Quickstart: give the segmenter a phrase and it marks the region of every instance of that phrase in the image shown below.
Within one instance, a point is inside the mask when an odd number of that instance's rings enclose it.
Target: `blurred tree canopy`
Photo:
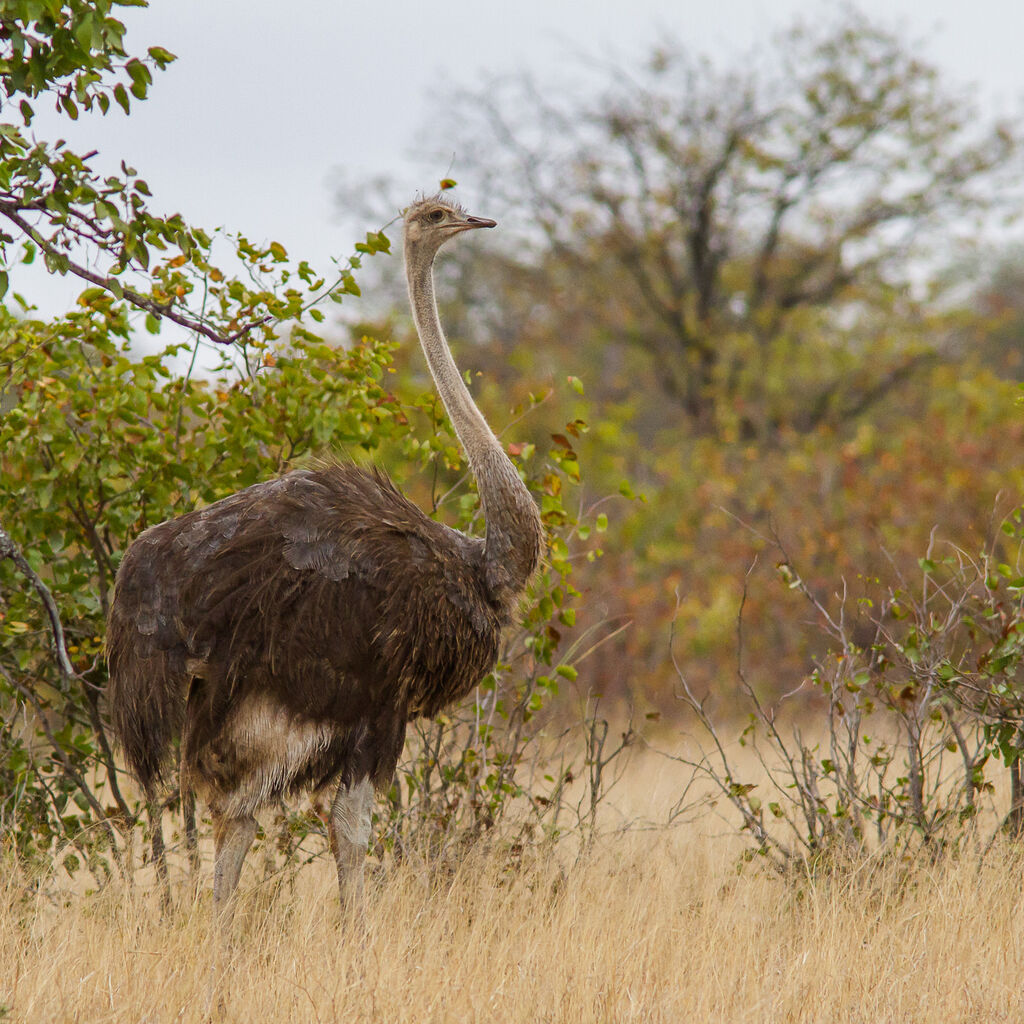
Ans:
[[[508,210],[521,231],[515,246],[506,234],[488,264],[471,269],[476,315],[506,355],[512,346],[556,347],[600,387],[610,363],[629,365],[662,401],[658,420],[679,408],[694,429],[726,437],[767,438],[784,428],[806,431],[850,421],[907,379],[943,342],[935,273],[957,238],[968,239],[999,218],[1020,212],[1021,125],[991,122],[894,34],[849,11],[837,21],[812,28],[799,24],[764,47],[756,59],[723,67],[671,43],[658,45],[638,67],[607,63],[590,69],[586,93],[529,77],[491,80],[478,90],[456,94],[441,124],[455,134],[459,173],[486,194],[496,217]]]
[[[981,330],[976,329],[963,342],[964,347],[976,350],[983,363],[1004,376],[1014,379],[1024,379],[1024,251],[1019,246],[997,255],[997,259],[986,267],[980,285],[973,296],[973,305]]]
[[[477,341],[476,359],[499,384],[492,401],[534,386],[539,374],[577,374],[588,386],[575,411],[595,428],[575,444],[591,482],[610,492],[626,477],[643,490],[647,502],[613,514],[608,559],[588,581],[610,620],[633,624],[590,672],[597,689],[646,695],[663,707],[672,705],[665,636],[672,615],[694,686],[732,692],[738,608],[744,601],[748,659],[765,669],[765,692],[790,690],[808,658],[801,613],[764,565],[743,584],[750,562],[780,534],[812,585],[829,588],[912,569],[934,531],[971,551],[1001,540],[993,525],[1024,493],[1023,425],[1015,404],[1020,366],[1014,259],[984,280],[964,274],[1020,214],[1023,130],[1019,121],[990,119],[901,35],[849,9],[811,28],[800,22],[732,64],[703,58],[672,42],[659,43],[642,62],[581,61],[575,82],[545,77],[495,78],[443,97],[426,134],[444,164],[456,153],[456,171],[506,229],[481,252],[455,254],[444,313],[454,335]],[[359,202],[354,188],[342,188],[343,202]]]

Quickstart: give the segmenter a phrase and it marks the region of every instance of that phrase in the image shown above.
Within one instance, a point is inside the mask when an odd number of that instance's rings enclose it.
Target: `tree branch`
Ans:
[[[72,665],[67,654],[63,628],[57,606],[49,589],[30,565],[4,528],[0,525],[0,559],[10,559],[16,567],[27,579],[42,601],[47,613],[55,646],[57,662],[63,678],[79,678],[78,674]]]
[[[0,202],[0,213],[32,240],[44,253],[60,260],[73,275],[116,296],[120,295],[134,306],[154,315],[165,318],[218,344],[226,346],[232,344],[272,319],[269,314],[249,322],[230,335],[223,335],[203,322],[177,310],[172,303],[160,303],[120,283],[109,276],[98,274],[72,260],[20,214],[22,208],[12,203]]]

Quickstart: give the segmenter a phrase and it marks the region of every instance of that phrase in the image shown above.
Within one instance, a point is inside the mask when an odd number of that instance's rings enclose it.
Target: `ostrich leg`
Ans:
[[[222,916],[229,910],[231,897],[237,885],[243,862],[257,832],[257,821],[250,815],[232,818],[214,812],[213,817],[215,848],[214,883],[214,905]],[[230,920],[230,911],[226,916]]]
[[[220,940],[211,966],[206,998],[206,1020],[222,1019],[226,1014],[226,1002],[224,985],[226,958],[230,945],[230,928],[233,919],[234,907],[233,895],[239,879],[243,862],[256,834],[258,822],[250,815],[239,817],[228,817],[212,809],[215,850],[214,875],[214,922]]]
[[[350,786],[340,783],[331,808],[329,827],[330,844],[337,866],[342,912],[348,914],[361,914],[363,901],[363,871],[370,831],[373,790],[369,779],[363,779]]]

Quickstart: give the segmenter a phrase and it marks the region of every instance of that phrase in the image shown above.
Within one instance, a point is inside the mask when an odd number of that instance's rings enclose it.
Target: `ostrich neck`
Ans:
[[[509,605],[525,586],[540,557],[541,525],[536,504],[473,400],[454,361],[442,330],[436,304],[431,261],[424,263],[409,259],[407,254],[407,274],[410,299],[415,323],[426,360],[440,396],[476,479],[486,521],[485,572],[492,595],[501,603]]]

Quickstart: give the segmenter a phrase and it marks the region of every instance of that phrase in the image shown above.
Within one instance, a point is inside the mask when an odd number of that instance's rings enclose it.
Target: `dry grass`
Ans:
[[[537,854],[514,873],[495,855],[471,858],[453,875],[439,880],[410,865],[392,867],[372,882],[366,926],[357,932],[341,924],[331,867],[323,860],[303,870],[293,884],[261,885],[247,874],[231,951],[218,969],[225,1021],[508,1022],[578,1021],[799,1022],[1021,1021],[1024,1017],[1024,916],[1020,902],[1024,856],[1008,849],[994,851],[979,868],[976,860],[914,870],[868,862],[811,883],[787,883],[750,868],[737,874],[735,839],[701,832],[719,827],[710,821],[669,832],[637,832],[600,841],[590,855],[573,864]],[[10,872],[0,886],[0,1000],[9,1019],[21,1021],[204,1021],[214,977],[209,897],[188,898],[163,922],[153,895],[113,891],[54,902],[53,897],[26,896]],[[634,778],[635,803],[657,801],[657,786],[639,775]]]

